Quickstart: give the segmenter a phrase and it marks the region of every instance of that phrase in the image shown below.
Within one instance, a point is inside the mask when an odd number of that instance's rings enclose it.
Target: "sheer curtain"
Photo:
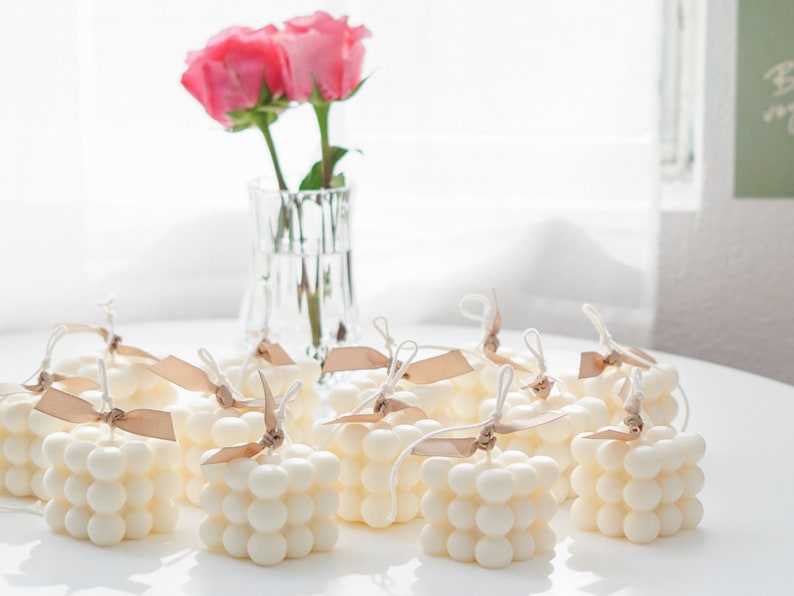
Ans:
[[[498,1],[370,2],[322,2],[321,8],[371,29],[365,70],[372,75],[357,97],[332,109],[332,141],[363,152],[347,158],[343,168],[354,183],[355,280],[364,321],[382,313],[395,321],[463,322],[456,309],[462,294],[497,289],[506,326],[561,333],[592,334],[578,307],[586,300],[598,305],[615,332],[647,344],[655,308],[659,142],[658,86],[661,40],[661,3],[626,0]],[[119,320],[235,315],[247,283],[249,260],[246,181],[269,170],[264,144],[257,132],[225,133],[178,84],[186,51],[202,47],[210,36],[230,24],[257,27],[318,9],[319,2],[100,0],[16,0],[0,6],[0,54],[6,76],[0,96],[0,205],[0,265],[4,289],[0,303],[0,329],[45,327],[62,320],[97,320],[94,300],[115,294]],[[273,130],[286,169],[301,173],[320,153],[311,110],[285,114]]]

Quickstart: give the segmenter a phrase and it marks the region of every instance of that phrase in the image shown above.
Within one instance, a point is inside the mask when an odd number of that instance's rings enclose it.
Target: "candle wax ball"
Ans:
[[[705,481],[703,471],[698,467],[693,465],[684,467],[681,471],[681,475],[684,489],[683,494],[687,496],[694,496],[702,490]]]
[[[369,431],[366,427],[360,424],[346,424],[336,433],[336,440],[340,450],[344,456],[351,457],[357,457],[361,449],[364,438]]]
[[[325,486],[315,489],[313,496],[315,512],[315,516],[319,518],[324,518],[333,516],[336,512],[339,506],[340,502],[339,494],[335,488],[331,486]]]
[[[533,456],[529,461],[536,471],[538,479],[538,486],[543,489],[548,490],[555,484],[559,476],[559,469],[557,464],[552,458],[544,456]]]
[[[406,523],[412,520],[419,515],[420,503],[419,498],[415,492],[406,490],[397,492],[397,504],[396,521],[399,523]]]
[[[227,492],[217,485],[209,484],[205,484],[200,490],[199,497],[199,501],[202,508],[209,516],[219,516],[223,514],[222,504]]]
[[[684,483],[682,477],[678,474],[665,474],[660,476],[658,481],[660,485],[662,493],[661,500],[661,504],[672,504],[678,501],[684,493]]]
[[[598,504],[596,500],[580,497],[575,499],[571,505],[570,513],[572,522],[577,529],[590,531],[597,529]]]
[[[688,431],[677,434],[675,440],[684,448],[685,454],[685,464],[693,465],[700,461],[704,455],[706,447],[704,439],[699,434]]]
[[[266,431],[264,416],[259,412],[254,411],[252,412],[245,412],[240,418],[248,427],[248,436],[253,440],[258,440]]]
[[[199,527],[199,537],[205,545],[212,549],[220,549],[223,545],[222,536],[227,524],[222,518],[214,517],[206,517],[201,523]]]
[[[422,497],[420,503],[420,510],[425,519],[432,523],[439,523],[444,522],[447,518],[447,510],[448,506],[446,498],[440,493],[435,491],[426,491]]]
[[[515,495],[521,497],[529,495],[538,486],[538,476],[532,464],[526,463],[512,463],[506,466],[506,471],[510,473],[515,482]]]
[[[89,539],[95,544],[99,546],[112,546],[120,543],[124,537],[126,529],[124,519],[118,513],[100,514],[98,513],[91,516],[87,525],[87,534]]]
[[[247,523],[248,519],[248,507],[252,504],[252,500],[248,493],[233,491],[224,496],[221,505],[223,515],[232,523],[238,525]]]
[[[660,425],[648,428],[644,433],[644,438],[651,444],[655,444],[663,440],[673,440],[677,433],[673,427]]]
[[[456,530],[449,534],[446,543],[446,549],[450,557],[454,560],[462,562],[466,562],[473,561],[476,541],[475,537],[471,532]]]
[[[677,504],[682,514],[682,528],[687,529],[693,529],[702,521],[703,515],[703,508],[702,504],[697,498],[684,496]]]
[[[146,508],[140,507],[128,507],[125,511],[123,515],[125,526],[125,539],[140,539],[150,534],[153,526],[153,516]]]
[[[514,561],[524,561],[530,559],[535,553],[535,540],[530,532],[522,531],[512,531],[507,536],[512,548]]]
[[[506,502],[512,495],[516,487],[516,483],[510,472],[504,469],[495,468],[482,471],[475,481],[476,491],[482,499],[487,503],[497,504]]]
[[[537,517],[537,509],[533,501],[526,499],[519,499],[511,501],[509,504],[514,517],[514,529],[523,529],[528,527],[533,524]]]
[[[597,449],[596,454],[597,461],[605,471],[612,473],[622,472],[624,467],[624,459],[629,450],[629,446],[625,442],[613,440],[601,441],[593,439],[586,439],[600,444]]]
[[[107,370],[109,384],[111,392],[115,399],[121,401],[129,399],[134,395],[138,388],[138,382],[135,373],[127,367],[112,367]]]
[[[536,509],[536,520],[543,521],[548,521],[552,519],[558,510],[558,503],[555,495],[550,492],[541,491],[533,494],[532,499]]]
[[[535,541],[535,547],[536,553],[553,553],[555,549],[557,537],[554,531],[548,523],[538,522],[531,527],[531,532]]]
[[[357,406],[357,397],[360,391],[359,387],[351,383],[341,383],[334,386],[329,390],[328,397],[328,403],[335,412],[340,413],[352,411]]]
[[[154,452],[147,442],[136,440],[130,440],[121,445],[120,449],[126,460],[126,468],[128,473],[134,475],[145,475],[154,463]]]
[[[626,514],[624,508],[620,505],[606,505],[599,508],[596,521],[599,531],[607,536],[617,537],[623,535],[623,525]]]
[[[47,468],[44,474],[43,481],[45,489],[52,499],[65,499],[64,488],[65,490],[65,484],[69,476],[68,472],[61,468]]]
[[[6,471],[4,480],[7,489],[13,496],[22,497],[30,495],[31,489],[32,474],[30,470],[27,466],[23,466],[13,465]]]
[[[54,433],[63,431],[68,426],[66,422],[37,410],[31,410],[28,421],[28,428],[36,435],[40,437],[46,437]]]
[[[630,511],[626,516],[624,522],[624,533],[627,539],[634,543],[643,544],[648,543],[654,540],[658,537],[661,528],[659,519],[655,513],[651,511],[645,511],[641,512],[635,511]]]
[[[448,478],[449,486],[456,495],[464,497],[469,497],[474,495],[476,491],[476,480],[478,472],[474,464],[466,462],[454,465],[448,474]]]
[[[654,480],[646,479],[638,479],[634,478],[627,483],[623,490],[623,499],[629,508],[637,512],[652,511],[660,502],[662,493],[660,485]]]
[[[662,439],[653,444],[653,448],[660,453],[662,461],[662,472],[672,473],[677,471],[683,463],[685,458],[685,453],[680,444],[670,439]]]
[[[65,466],[64,458],[65,448],[74,441],[73,435],[63,432],[58,432],[47,436],[43,439],[42,447],[46,461],[54,467]]]
[[[181,449],[178,443],[173,441],[158,439],[151,439],[146,442],[154,452],[154,460],[156,465],[161,468],[168,468],[174,466],[181,459],[182,453]]]
[[[339,533],[337,524],[331,520],[321,520],[314,523],[310,528],[313,535],[313,550],[317,552],[326,552],[331,550],[337,542]]]
[[[9,433],[16,434],[26,433],[28,430],[28,422],[30,414],[33,409],[33,404],[28,401],[18,401],[4,404],[0,411],[0,419],[3,425]]]
[[[287,531],[285,536],[287,543],[287,550],[286,557],[291,559],[302,558],[309,554],[313,548],[314,538],[310,529],[305,526],[291,526]]]
[[[185,431],[189,440],[193,443],[202,444],[206,442],[211,436],[213,426],[216,420],[216,415],[212,412],[200,411],[194,413],[188,418]]]
[[[243,491],[248,489],[249,484],[248,480],[249,474],[259,465],[254,460],[242,457],[232,460],[225,465],[224,476],[224,481],[232,491]]]
[[[41,437],[37,437],[30,445],[30,459],[34,466],[43,470],[44,469],[50,466],[44,457],[43,444],[44,439]]]
[[[238,558],[243,558],[248,556],[248,542],[252,533],[246,526],[240,525],[229,525],[224,529],[222,537],[222,543],[225,550],[231,555]]]
[[[151,480],[145,476],[127,476],[124,481],[127,497],[127,504],[131,507],[142,507],[149,503],[154,494],[154,486]]]
[[[265,500],[259,499],[255,499],[249,505],[246,512],[248,523],[259,532],[276,532],[282,528],[287,522],[288,516],[288,511],[287,507],[281,500],[269,499]]]
[[[624,458],[624,465],[626,470],[633,478],[642,479],[650,479],[656,476],[662,468],[662,460],[661,453],[652,447],[642,445],[634,447],[628,451]]]
[[[590,427],[592,428],[600,428],[608,423],[609,415],[609,407],[601,400],[594,397],[585,397],[577,401],[577,404],[585,408],[591,416]]]
[[[484,534],[488,536],[503,536],[512,529],[514,522],[514,516],[510,507],[505,504],[490,504],[486,503],[478,507],[475,516],[475,522],[478,529]]]
[[[403,461],[401,465],[397,470],[397,487],[406,490],[413,488],[420,480],[420,473],[421,465],[417,458],[408,458]]]
[[[468,498],[460,497],[456,497],[450,501],[447,510],[446,515],[453,526],[460,530],[468,530],[474,527],[477,508],[473,500]]]
[[[91,483],[87,490],[86,497],[87,504],[97,513],[102,514],[110,514],[118,512],[124,505],[127,497],[125,488],[122,484],[116,481],[104,481],[98,480]]]
[[[72,504],[77,507],[81,507],[87,505],[87,492],[92,480],[86,475],[71,474],[66,480],[64,487],[64,494],[66,499]]]
[[[71,431],[74,438],[80,441],[86,441],[93,444],[103,438],[104,434],[102,430],[98,427],[89,425],[83,426],[78,425]],[[93,407],[101,407],[101,398],[97,396],[97,402]],[[84,399],[87,394],[83,394]]]
[[[338,515],[345,521],[362,521],[360,515],[360,507],[363,499],[357,490],[347,490],[343,489],[339,493],[340,502],[337,511]]]
[[[305,494],[293,494],[287,499],[286,503],[288,514],[287,522],[292,526],[303,525],[309,522],[312,518],[314,514],[314,503],[311,497]]]
[[[295,458],[289,459],[283,462],[282,466],[288,475],[288,489],[293,492],[300,493],[307,491],[312,485],[314,481],[314,468],[310,462],[304,459]]]
[[[68,445],[64,451],[64,462],[69,469],[76,474],[84,474],[88,472],[88,456],[93,450],[97,448],[95,443],[91,441],[86,441],[81,440],[74,441]]]
[[[543,442],[550,444],[558,444],[564,442],[573,433],[573,423],[570,416],[565,416],[547,424],[537,427],[536,432]]]
[[[289,478],[287,472],[280,466],[269,464],[255,466],[250,472],[248,476],[248,482],[251,492],[261,499],[274,499],[280,497],[287,489]]]
[[[446,543],[451,532],[448,527],[442,524],[435,524],[431,523],[424,526],[420,533],[420,544],[423,550],[428,554],[437,556],[446,554]]]
[[[332,484],[339,476],[341,469],[341,463],[338,457],[334,453],[327,451],[317,451],[308,456],[308,460],[313,466],[315,471],[314,478],[315,484],[321,486],[326,486]]]
[[[595,491],[599,498],[608,504],[616,504],[621,502],[625,482],[622,476],[617,474],[605,474],[599,477],[595,485]]]
[[[218,419],[212,426],[211,435],[211,440],[213,444],[222,447],[226,447],[241,443],[247,442],[249,438],[249,427],[247,423],[239,418],[229,416]]]
[[[179,515],[179,510],[172,502],[160,502],[150,509],[153,517],[153,523],[152,532],[157,533],[164,533],[169,532],[174,529],[178,521]]]
[[[421,480],[430,490],[441,490],[448,486],[447,478],[449,473],[453,466],[453,462],[449,458],[439,457],[429,457],[421,464],[420,473]]]
[[[173,498],[178,492],[180,488],[180,477],[176,472],[171,469],[162,469],[151,478],[154,490],[154,498],[160,500],[166,501]]]
[[[285,559],[287,552],[287,541],[281,534],[272,532],[256,532],[250,536],[247,545],[247,552],[252,561],[258,565],[269,566],[277,564]]]
[[[660,522],[660,527],[659,534],[662,536],[670,536],[675,534],[681,529],[683,518],[681,511],[677,506],[669,504],[658,507],[656,512]]]
[[[592,497],[595,493],[595,487],[597,480],[596,476],[592,470],[583,466],[577,466],[572,471],[570,477],[570,483],[573,490],[578,496],[587,497]]]
[[[93,514],[88,507],[72,507],[67,512],[65,516],[64,523],[67,532],[72,536],[79,539],[87,538],[87,528],[89,520]]]
[[[281,448],[281,456],[285,459],[292,459],[294,458],[307,459],[315,452],[313,448],[305,444],[299,443],[294,443]]]
[[[387,462],[393,460],[397,455],[400,449],[400,440],[396,434],[390,429],[373,429],[364,437],[362,445],[363,450],[371,460],[378,462]]]
[[[65,518],[66,514],[70,508],[68,504],[60,500],[50,500],[46,505],[44,511],[44,517],[47,524],[53,531],[58,532],[65,531]]]
[[[360,481],[363,468],[360,462],[356,459],[342,459],[340,473],[338,480],[343,487],[350,488],[356,488],[360,485]]]
[[[387,493],[390,489],[390,478],[392,469],[391,465],[383,463],[370,463],[363,467],[361,474],[361,483],[365,490],[371,493]]]
[[[494,569],[507,567],[513,561],[513,551],[509,540],[503,536],[490,536],[486,535],[478,539],[475,548],[475,560],[482,566],[486,568]]]
[[[89,473],[98,480],[112,481],[117,479],[125,473],[126,461],[125,453],[117,447],[105,446],[106,447],[98,446],[88,454],[86,465]]]
[[[362,500],[360,512],[361,517],[366,524],[374,528],[379,528],[389,526],[388,518],[391,512],[391,498],[387,495],[368,495]]]
[[[22,466],[27,464],[30,460],[30,444],[27,435],[15,435],[13,434],[6,437],[5,441],[3,441],[3,454],[9,463],[13,465]]]

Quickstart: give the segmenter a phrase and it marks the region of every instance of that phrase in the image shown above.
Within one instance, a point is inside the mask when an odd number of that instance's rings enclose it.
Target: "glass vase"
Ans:
[[[257,337],[264,331],[271,342],[278,342],[291,354],[305,354],[322,362],[329,350],[336,346],[355,343],[359,339],[361,331],[352,277],[350,230],[350,187],[293,192],[274,190],[260,178],[248,184],[253,223],[253,273],[248,296],[243,308],[247,334],[250,338]]]

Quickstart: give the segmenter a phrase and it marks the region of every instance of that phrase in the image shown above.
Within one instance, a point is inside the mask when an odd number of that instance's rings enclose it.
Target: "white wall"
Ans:
[[[702,159],[702,209],[693,213],[668,213],[663,216],[660,239],[660,274],[655,344],[657,348],[721,363],[794,383],[794,273],[791,269],[794,248],[794,200],[733,199],[733,183],[736,29],[737,0],[709,0],[707,15],[705,93],[704,99]]]

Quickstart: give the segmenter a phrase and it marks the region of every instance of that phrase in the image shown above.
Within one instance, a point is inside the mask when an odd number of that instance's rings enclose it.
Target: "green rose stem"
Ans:
[[[331,151],[328,132],[328,121],[330,106],[330,102],[315,102],[313,106],[317,119],[320,131],[321,141],[322,186],[322,188],[329,188],[332,176]]]
[[[266,121],[257,119],[256,124],[263,134],[270,154],[280,190],[287,190],[287,186],[282,174],[277,154],[271,133],[270,134],[269,125]]]

